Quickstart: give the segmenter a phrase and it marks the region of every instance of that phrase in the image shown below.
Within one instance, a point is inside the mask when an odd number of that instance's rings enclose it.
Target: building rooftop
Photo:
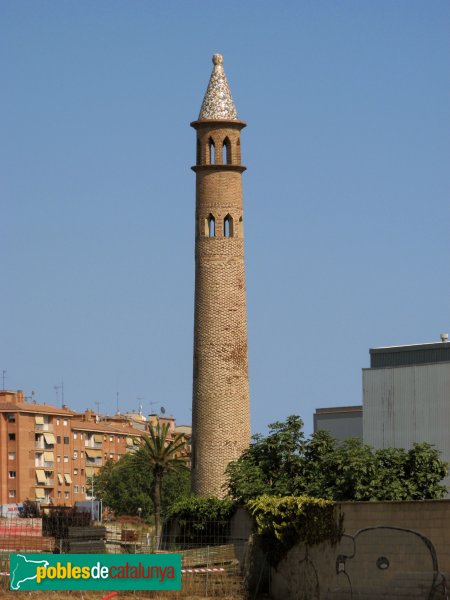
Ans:
[[[212,60],[214,65],[206,93],[205,94],[198,119],[201,120],[237,120],[237,113],[223,66],[223,58],[221,54],[214,54]]]
[[[371,368],[377,368],[403,366],[444,362],[450,362],[450,342],[444,340],[440,342],[435,342],[373,348],[369,350],[371,361]]]
[[[324,413],[347,413],[358,412],[356,413],[362,412],[362,405],[356,405],[352,406],[340,406],[336,407],[318,408],[315,409],[317,414]]]
[[[97,423],[90,421],[76,420],[72,420],[71,424],[72,430],[91,431],[96,431],[104,433],[110,433],[126,435],[134,435],[138,436],[142,435],[142,431],[129,426],[120,427],[120,426],[109,424],[111,423],[101,421]]]
[[[44,404],[29,404],[24,402],[2,401],[0,399],[0,412],[22,412],[34,414],[51,414],[65,417],[69,416],[70,417],[76,414],[76,412],[66,408],[58,408]]]
[[[174,428],[175,433],[179,433],[190,436],[192,435],[192,426],[188,425],[179,425]]]

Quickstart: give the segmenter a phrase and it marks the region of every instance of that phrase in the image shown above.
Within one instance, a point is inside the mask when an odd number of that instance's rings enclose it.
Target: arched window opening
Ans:
[[[215,227],[215,219],[213,215],[209,214],[207,218],[205,220],[205,236],[211,238],[215,237],[215,232],[216,234]]]
[[[215,146],[214,142],[212,138],[209,138],[208,142],[209,154],[209,164],[215,164]]]
[[[239,221],[239,234],[238,232],[239,237],[243,238],[244,237],[243,220],[242,216],[240,216]]]
[[[237,161],[240,165],[241,161],[241,155],[240,142],[240,138],[238,138],[236,146],[237,150],[236,155],[237,153],[236,159],[237,157]]]
[[[231,144],[229,139],[230,138],[226,137],[223,143],[223,153],[224,163],[229,165],[232,164]]]
[[[233,237],[233,218],[229,214],[225,217],[224,222],[224,237],[227,238]]]
[[[199,139],[197,139],[197,149],[196,164],[199,165],[201,164],[201,144]]]

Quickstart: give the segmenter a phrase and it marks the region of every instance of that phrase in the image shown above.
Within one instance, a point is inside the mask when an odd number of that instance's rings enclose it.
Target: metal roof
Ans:
[[[395,367],[408,365],[438,363],[450,361],[450,342],[435,342],[431,343],[413,344],[401,346],[392,346],[369,349],[371,360],[371,368]]]

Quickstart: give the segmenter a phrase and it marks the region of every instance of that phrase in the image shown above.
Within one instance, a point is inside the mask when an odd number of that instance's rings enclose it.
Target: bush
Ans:
[[[327,541],[335,545],[340,539],[343,532],[343,516],[336,514],[334,502],[305,496],[292,496],[278,497],[263,495],[247,503],[247,507],[255,519],[258,532],[261,536],[264,549],[267,553],[270,562],[276,565],[295,544],[302,542],[309,546]]]
[[[40,512],[39,505],[36,501],[28,500],[28,499],[23,501],[22,505],[19,509],[19,518],[36,518],[40,516]]]
[[[176,543],[189,545],[193,544],[210,545],[226,543],[228,537],[230,526],[230,521],[235,509],[235,505],[232,501],[224,499],[196,497],[189,497],[176,502],[171,508],[169,516],[171,520],[176,522],[178,527]]]

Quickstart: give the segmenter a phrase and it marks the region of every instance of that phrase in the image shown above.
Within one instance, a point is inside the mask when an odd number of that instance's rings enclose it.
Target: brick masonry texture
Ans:
[[[199,121],[193,124],[197,131],[197,165],[193,168],[196,174],[195,312],[194,321],[193,416],[193,449],[192,482],[193,492],[199,496],[224,496],[225,469],[229,462],[238,458],[250,442],[250,418],[248,372],[246,305],[241,173],[244,169],[241,164],[239,131],[245,125],[240,122]],[[229,234],[226,238],[225,219],[229,222]],[[215,224],[213,236],[209,224],[213,218]]]

